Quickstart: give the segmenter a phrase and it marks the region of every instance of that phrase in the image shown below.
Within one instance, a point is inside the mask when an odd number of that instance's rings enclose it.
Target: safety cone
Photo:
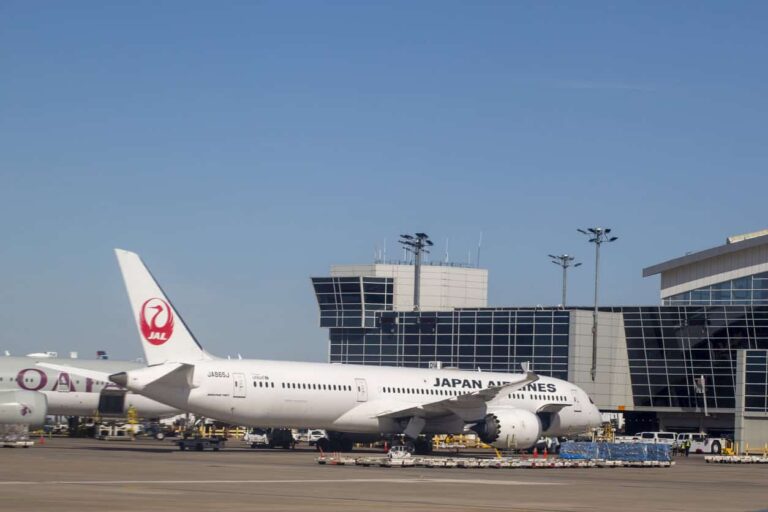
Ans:
[[[546,459],[548,458],[548,451],[546,447],[544,447],[543,454],[543,458]]]
[[[45,443],[45,439],[43,434],[41,434],[39,439],[39,443],[40,445],[44,445]]]
[[[533,454],[533,458],[536,459],[538,456],[538,451],[536,447],[534,447],[532,454]]]

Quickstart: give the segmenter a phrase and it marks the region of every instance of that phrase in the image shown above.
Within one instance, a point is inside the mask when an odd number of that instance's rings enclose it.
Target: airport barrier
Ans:
[[[499,469],[508,468],[512,469],[587,468],[642,467],[669,468],[676,464],[672,461],[616,461],[594,460],[565,460],[557,458],[537,459],[532,458],[526,459],[505,457],[501,458],[453,457],[408,457],[394,458],[377,456],[353,457],[335,454],[317,457],[316,462],[321,465],[338,466],[358,466],[369,467],[374,466],[392,468],[396,467],[403,468],[413,467],[430,468],[480,468]]]
[[[670,462],[671,458],[670,446],[661,444],[628,443],[583,442],[564,442],[560,448],[560,458],[567,460],[595,460],[637,462],[657,461]]]
[[[709,463],[730,464],[768,464],[768,456],[764,455],[763,456],[735,455],[728,456],[724,455],[710,455],[705,457],[705,462]]]

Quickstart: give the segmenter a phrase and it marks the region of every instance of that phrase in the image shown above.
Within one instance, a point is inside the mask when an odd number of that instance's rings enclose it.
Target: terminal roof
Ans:
[[[728,238],[729,242],[723,245],[697,252],[692,253],[657,264],[643,269],[643,277],[647,277],[690,264],[706,260],[715,257],[736,252],[755,247],[768,244],[768,231],[765,235],[757,233],[750,237],[745,235]]]

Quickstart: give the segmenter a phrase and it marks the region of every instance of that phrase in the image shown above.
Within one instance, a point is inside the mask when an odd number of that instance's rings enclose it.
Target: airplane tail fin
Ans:
[[[118,261],[126,287],[147,363],[149,366],[169,362],[178,362],[182,363],[210,359],[210,355],[205,352],[189,330],[184,322],[153,276],[136,253],[115,248]]]

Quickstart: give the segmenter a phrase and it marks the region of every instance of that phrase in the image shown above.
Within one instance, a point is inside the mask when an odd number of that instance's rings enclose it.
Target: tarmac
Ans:
[[[768,511],[768,466],[706,464],[702,455],[674,459],[678,463],[672,468],[532,469],[391,468],[317,465],[315,451],[305,447],[290,451],[246,448],[243,443],[232,440],[223,452],[180,452],[170,440],[102,441],[87,439],[54,438],[28,449],[17,448],[0,450],[0,511],[210,511],[268,510],[273,511],[470,511],[504,510],[581,511],[681,511]]]

